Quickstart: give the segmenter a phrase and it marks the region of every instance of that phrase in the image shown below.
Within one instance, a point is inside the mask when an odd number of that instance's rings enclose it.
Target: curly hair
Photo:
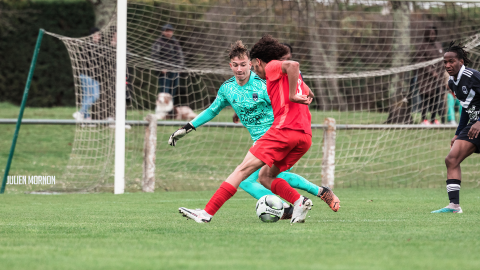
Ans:
[[[449,48],[444,52],[452,52],[456,53],[458,59],[463,59],[465,67],[466,66],[472,62],[468,57],[469,55],[469,52],[468,52],[463,49],[467,48],[460,43],[457,45],[455,45],[455,41],[452,41],[449,46]]]
[[[270,35],[264,35],[252,48],[250,51],[250,55],[251,59],[257,58],[261,60],[266,63],[268,63],[273,60],[278,60],[283,56],[289,53],[289,49],[285,46],[280,43]]]
[[[249,54],[246,44],[245,46],[241,40],[237,40],[234,44],[231,44],[231,47],[229,53],[229,59],[233,59],[236,57],[240,58],[238,59],[243,59],[244,57],[248,57],[246,58],[249,59]]]

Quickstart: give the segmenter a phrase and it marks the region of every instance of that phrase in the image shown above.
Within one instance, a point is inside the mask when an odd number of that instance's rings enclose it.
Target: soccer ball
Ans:
[[[279,198],[273,195],[265,195],[259,199],[256,205],[256,212],[258,217],[264,222],[277,222],[282,216],[284,212],[284,208],[283,203]]]

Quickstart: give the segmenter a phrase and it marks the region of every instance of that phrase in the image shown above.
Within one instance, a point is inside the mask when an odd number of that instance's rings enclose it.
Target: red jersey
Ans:
[[[272,127],[279,129],[287,129],[303,131],[303,132],[312,136],[311,125],[311,115],[307,105],[297,103],[289,101],[289,83],[287,74],[282,72],[282,61],[274,60],[268,63],[265,68],[267,86],[267,90],[271,103],[274,115],[274,120]],[[309,94],[308,90],[303,87],[304,83],[300,75],[299,76],[296,93],[303,95],[307,95]]]

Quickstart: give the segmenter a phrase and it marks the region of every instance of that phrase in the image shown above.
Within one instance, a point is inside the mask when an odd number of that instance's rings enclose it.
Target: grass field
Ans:
[[[371,150],[367,140],[361,139],[368,133],[337,133],[338,161],[336,184],[340,187],[335,190],[342,202],[342,209],[335,214],[319,198],[314,198],[314,206],[306,223],[292,226],[286,221],[270,224],[262,223],[255,215],[254,208],[256,200],[241,191],[221,209],[210,224],[199,224],[184,219],[177,212],[178,207],[202,208],[213,191],[165,192],[161,185],[155,194],[136,192],[117,196],[110,193],[47,195],[22,194],[40,188],[35,186],[7,186],[6,194],[0,197],[0,269],[251,269],[480,269],[480,260],[477,255],[480,250],[480,197],[477,190],[467,185],[461,190],[461,202],[465,213],[457,215],[450,214],[436,215],[429,213],[447,204],[442,161],[439,157],[446,153],[442,143],[450,138],[448,132],[423,131],[414,133],[396,132],[382,134],[383,148],[388,150],[389,144],[396,144],[387,151]],[[234,148],[248,147],[248,142],[234,140],[240,135],[247,139],[245,130],[237,129],[235,134],[228,130],[210,129],[210,138],[198,132],[182,142],[182,147],[170,148],[163,143],[175,127],[158,128],[159,151],[166,154],[157,157],[157,164],[163,166],[157,176],[157,184],[181,180],[184,187],[209,176],[204,162],[213,164],[208,170],[219,170],[222,163],[231,166],[242,157],[231,157],[218,148],[218,144],[227,144]],[[24,125],[21,129],[10,175],[62,175],[70,157],[77,126]],[[69,119],[75,108],[27,108],[25,118]],[[0,149],[0,165],[3,173],[15,125],[0,125]],[[0,102],[0,118],[17,118],[18,107]],[[466,172],[477,176],[476,158],[469,160]],[[307,175],[313,170],[318,175],[318,167],[298,166],[296,170]],[[363,161],[363,170],[352,170],[348,176],[345,167]],[[431,181],[441,188],[407,188],[422,186],[419,181]],[[141,154],[142,148],[135,144],[127,145],[129,153]],[[360,151],[352,143],[352,139],[365,140],[365,148]],[[227,112],[219,116],[221,121],[229,121],[230,114]],[[129,185],[127,191],[138,191],[140,187]],[[320,148],[321,134],[315,138],[316,145]],[[141,174],[141,168],[135,165],[134,174]],[[311,154],[311,161],[318,161],[322,158]],[[422,167],[425,160],[431,163],[429,168]],[[384,115],[380,114],[370,118],[380,120]],[[187,157],[184,153],[187,149],[193,149]],[[407,150],[410,158],[401,158]],[[205,171],[188,171],[198,167]],[[216,179],[210,183],[219,186]],[[384,187],[408,187],[398,189]]]
[[[367,130],[337,131],[335,181],[337,187],[443,187],[447,175],[443,159],[449,151],[449,142],[454,130],[421,130],[407,131],[403,130],[377,131]],[[171,126],[157,128],[157,142],[156,177],[158,190],[204,190],[216,188],[240,162],[251,144],[247,129],[207,128],[203,127],[192,133],[174,148],[166,143],[169,136],[178,128]],[[70,126],[48,125],[22,125],[18,140],[10,175],[55,175],[57,179],[63,180],[65,169],[69,163],[76,140],[84,140],[76,146],[88,150],[83,152],[86,161],[82,161],[73,175],[80,183],[82,173],[87,172],[87,165],[102,171],[103,153],[96,152],[97,147],[88,142],[102,142],[101,137],[113,137],[113,129],[104,128],[99,131]],[[140,180],[142,176],[143,145],[144,127],[135,127],[127,132],[127,190],[131,192],[140,190]],[[323,130],[315,130],[312,148],[293,170],[319,185],[321,177],[322,147]],[[312,112],[316,120],[326,116],[335,116],[340,122],[358,124],[368,120],[379,124],[386,114],[375,114],[371,113],[364,115],[354,112],[345,112],[340,117],[338,112]],[[61,107],[59,108],[26,108],[24,118],[49,119],[71,119],[71,115],[75,108]],[[480,171],[476,170],[479,156],[475,155],[462,162],[464,178],[463,187],[477,187],[480,183]],[[11,125],[0,125],[0,147],[5,150],[0,152],[0,169],[3,174],[15,126]],[[19,107],[6,103],[0,103],[0,118],[14,118],[18,115]],[[7,186],[7,192],[12,193],[45,189],[50,187],[38,186]],[[232,110],[224,110],[214,121],[230,121]],[[106,170],[105,180],[111,190],[113,179],[113,168],[109,166]],[[95,173],[85,176],[85,182],[94,184],[102,177]],[[101,147],[110,150],[113,146],[113,142],[108,142]],[[134,118],[140,119],[139,112],[128,112]]]
[[[462,190],[461,200],[465,214],[432,214],[428,213],[447,204],[445,189],[339,189],[335,191],[342,200],[342,208],[335,214],[319,198],[314,198],[314,206],[305,224],[290,225],[288,221],[282,221],[272,224],[263,223],[256,218],[254,210],[256,201],[241,191],[223,207],[209,224],[199,224],[181,217],[177,212],[179,206],[192,207],[203,207],[212,192],[175,192],[148,194],[138,193],[119,195],[106,194],[28,195],[21,194],[0,196],[0,269],[232,269],[423,269],[479,269],[480,234],[480,198],[476,190]]]

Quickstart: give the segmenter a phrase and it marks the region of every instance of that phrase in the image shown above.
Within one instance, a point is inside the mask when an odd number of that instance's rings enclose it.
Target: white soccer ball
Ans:
[[[256,212],[258,217],[264,222],[277,222],[282,216],[284,212],[284,206],[282,201],[277,197],[273,195],[265,195],[259,199],[256,205]]]

